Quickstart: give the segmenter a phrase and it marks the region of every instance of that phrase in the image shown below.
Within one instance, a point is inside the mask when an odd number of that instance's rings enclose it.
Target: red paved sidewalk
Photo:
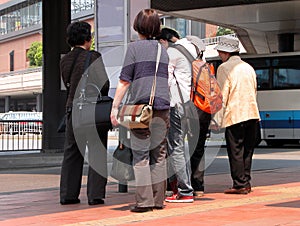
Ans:
[[[221,193],[227,188],[231,181],[229,174],[222,174],[206,176],[206,192],[204,197],[199,198],[193,203],[166,203],[166,208],[162,210],[154,210],[153,212],[141,213],[130,213],[129,206],[134,204],[134,188],[129,188],[129,193],[118,193],[118,188],[116,184],[110,183],[107,188],[107,197],[105,201],[105,205],[93,206],[87,205],[86,192],[85,188],[82,189],[81,204],[62,206],[59,203],[58,177],[53,180],[57,183],[54,187],[46,186],[36,190],[30,189],[26,191],[22,191],[22,184],[19,184],[20,188],[15,191],[5,192],[0,193],[0,225],[10,226],[11,225],[41,225],[45,226],[52,225],[161,225],[228,225],[233,226],[237,225],[266,226],[277,225],[300,226],[300,184],[299,175],[300,167],[274,170],[253,172],[253,192],[247,195],[228,195]],[[34,175],[18,175],[21,177],[34,179]],[[38,177],[38,181],[42,183],[42,176]],[[5,179],[5,175],[0,175],[1,180]],[[14,178],[13,175],[7,175],[10,179]],[[50,175],[44,175],[45,178]]]

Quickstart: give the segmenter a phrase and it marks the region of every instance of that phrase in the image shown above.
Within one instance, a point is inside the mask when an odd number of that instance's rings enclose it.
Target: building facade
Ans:
[[[42,111],[42,67],[31,67],[27,55],[28,50],[33,42],[42,42],[42,0],[0,0],[0,101],[0,112],[24,110],[29,111],[33,110],[38,111]],[[133,20],[136,13],[142,8],[148,8],[150,4],[150,0],[70,0],[72,20],[84,20],[91,24],[94,31],[97,28],[96,48],[103,53],[112,53],[118,46],[122,46],[122,53],[126,48],[126,42],[134,41],[137,37],[131,26]],[[162,23],[178,30],[182,37],[189,34],[196,35],[202,38],[215,36],[217,27],[197,22],[193,22],[178,18],[164,17],[162,14]],[[112,80],[117,80],[118,76],[117,73],[123,59],[122,55],[116,62],[110,62],[112,58],[107,54],[105,61],[108,71],[111,76]],[[118,34],[119,30],[125,38],[115,40],[110,38],[105,40],[105,32],[112,34]],[[115,13],[116,11],[119,19],[113,21],[103,15]],[[130,11],[130,18],[126,21],[126,15]],[[112,89],[114,89],[115,82],[112,81]]]

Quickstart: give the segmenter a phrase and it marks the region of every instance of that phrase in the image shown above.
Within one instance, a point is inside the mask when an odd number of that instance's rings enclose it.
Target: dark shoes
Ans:
[[[88,203],[90,205],[95,205],[104,204],[104,200],[102,199],[92,199],[94,200],[89,200]]]
[[[193,196],[197,197],[201,197],[204,196],[204,191],[194,191],[193,194]]]
[[[231,188],[224,191],[225,194],[249,194],[247,193],[251,192],[251,187],[246,187],[248,188],[238,188],[240,189],[235,188]]]
[[[139,213],[153,211],[153,208],[151,207],[141,207],[135,206],[129,211]]]
[[[61,199],[60,202],[61,205],[65,205],[76,204],[80,203],[80,199]],[[94,200],[89,200],[88,203],[89,205],[93,205],[104,204],[104,200],[102,199],[92,199]]]
[[[62,199],[61,201],[60,199],[60,204],[63,205],[76,204],[80,203],[80,199]]]

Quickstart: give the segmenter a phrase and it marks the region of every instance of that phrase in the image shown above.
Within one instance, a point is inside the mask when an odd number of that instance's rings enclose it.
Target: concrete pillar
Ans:
[[[287,33],[283,34],[279,34],[278,37],[278,51],[281,52],[294,52],[294,34],[292,33]]]
[[[40,94],[37,94],[36,99],[36,111],[38,112],[42,112],[43,111],[42,108],[42,94],[38,93]]]
[[[14,99],[16,100],[11,101],[13,100],[10,101],[13,103],[13,109],[11,110],[15,111],[19,111],[20,110],[18,104],[18,100]]]
[[[71,0],[43,0],[42,2],[43,12],[42,10],[43,18],[43,134],[43,142],[42,146],[43,152],[55,152],[63,150],[64,140],[64,133],[57,133],[57,128],[61,117],[64,115],[65,109],[66,92],[61,90],[60,66],[59,68],[61,55],[67,53],[70,49],[66,42],[66,28],[71,20]]]
[[[6,96],[5,99],[5,101],[4,112],[8,112],[10,109],[10,105],[11,97],[10,96]]]
[[[206,32],[206,25],[205,23],[201,23],[197,21],[191,21],[191,35],[195,35],[200,37],[201,38],[205,38]]]

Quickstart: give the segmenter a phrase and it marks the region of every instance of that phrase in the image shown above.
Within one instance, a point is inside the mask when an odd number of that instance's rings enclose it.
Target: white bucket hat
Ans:
[[[226,52],[230,53],[233,52],[239,52],[240,50],[239,45],[239,41],[238,39],[233,37],[228,36],[226,37],[220,37],[220,39],[218,45],[213,49]]]
[[[206,46],[205,45],[204,43],[199,37],[191,35],[187,35],[189,36],[186,36],[186,39],[198,47],[200,51],[205,51]]]

